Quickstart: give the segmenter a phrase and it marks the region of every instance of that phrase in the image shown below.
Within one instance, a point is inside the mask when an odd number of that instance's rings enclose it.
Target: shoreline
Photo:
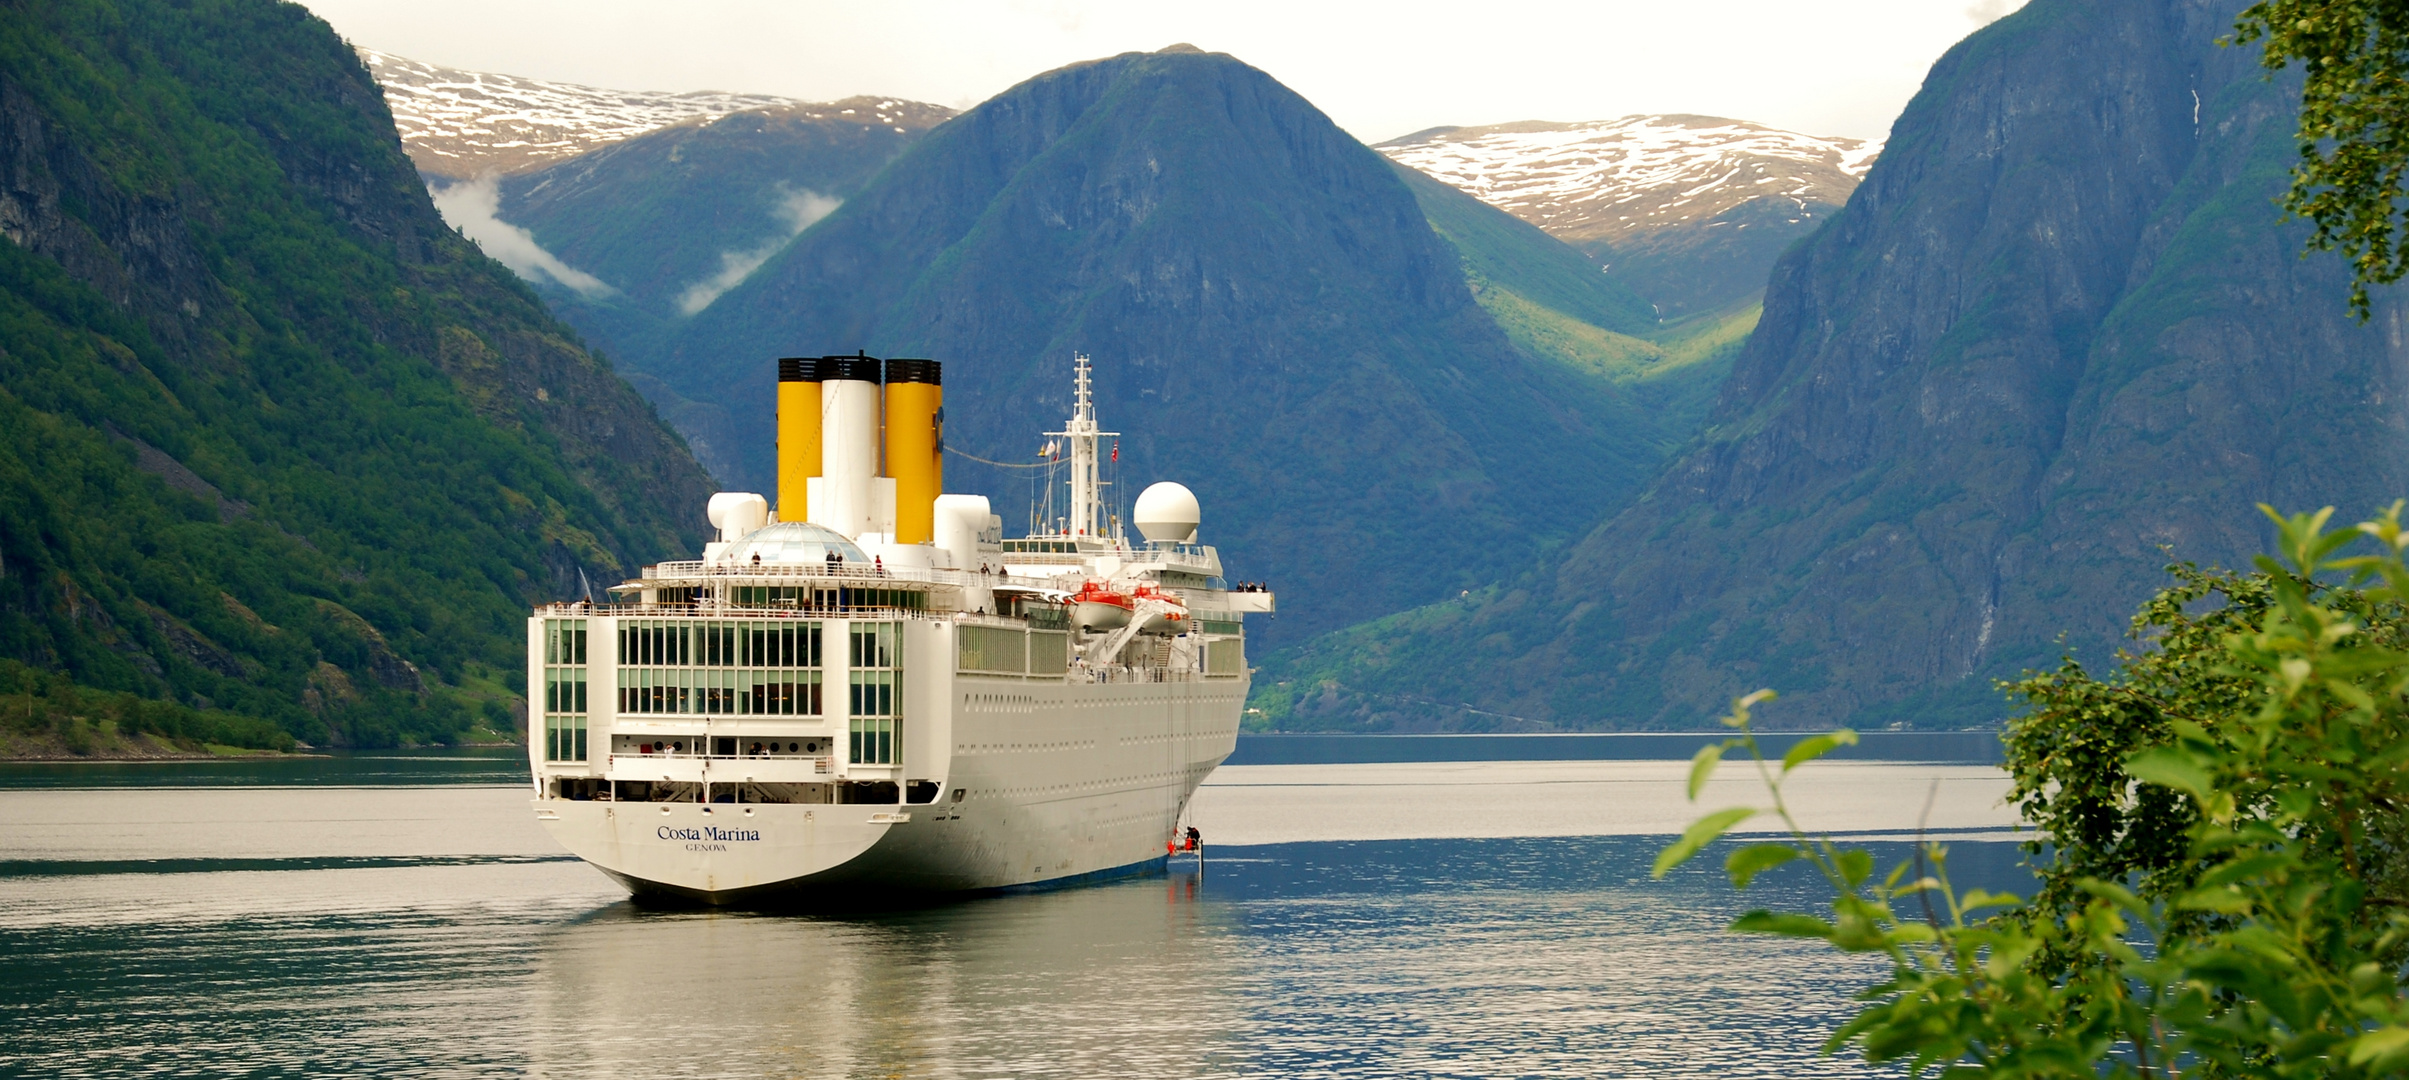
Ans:
[[[158,763],[230,762],[272,760],[331,759],[338,756],[328,748],[310,747],[288,751],[204,745],[202,749],[189,749],[147,735],[115,740],[117,745],[77,754],[56,740],[0,740],[0,764],[67,765],[71,764],[112,765]],[[380,748],[379,752],[441,750],[524,750],[524,743],[465,743],[444,747]]]

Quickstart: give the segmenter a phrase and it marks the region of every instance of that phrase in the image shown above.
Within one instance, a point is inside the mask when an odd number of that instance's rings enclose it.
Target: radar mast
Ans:
[[[1117,438],[1119,433],[1100,431],[1094,415],[1091,379],[1091,360],[1084,354],[1075,354],[1075,388],[1074,411],[1064,430],[1045,433],[1065,440],[1070,453],[1070,513],[1065,529],[1068,535],[1106,538],[1104,506],[1101,495],[1099,439],[1109,437]]]

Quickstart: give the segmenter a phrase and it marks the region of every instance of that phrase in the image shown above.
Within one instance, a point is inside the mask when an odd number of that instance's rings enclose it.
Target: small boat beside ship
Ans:
[[[1195,496],[1179,483],[1155,483],[1133,503],[1134,542],[1104,500],[1090,366],[1076,359],[1072,417],[1054,436],[1066,448],[1068,513],[1011,540],[985,497],[943,492],[942,365],[926,360],[856,356],[780,360],[776,494],[720,493],[707,508],[719,535],[695,560],[660,563],[610,590],[611,600],[544,605],[528,621],[534,816],[566,847],[645,898],[720,904],[842,897],[873,891],[957,892],[1052,885],[1160,869],[1171,856],[1197,857],[1180,825],[1196,786],[1231,752],[1248,688],[1244,616],[1272,611],[1271,592],[1227,585],[1217,550],[1197,542],[1201,513]]]

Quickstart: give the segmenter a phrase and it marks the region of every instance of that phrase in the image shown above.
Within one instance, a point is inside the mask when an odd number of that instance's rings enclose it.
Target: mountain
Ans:
[[[362,49],[360,56],[384,91],[387,105],[408,152],[423,174],[455,180],[512,174],[542,167],[664,126],[749,110],[790,108],[804,103],[769,95],[710,92],[671,93],[615,91],[574,84],[462,70]]]
[[[539,269],[527,275],[555,312],[614,357],[654,352],[690,318],[747,276],[804,230],[858,192],[875,173],[953,112],[934,105],[858,98],[832,103],[740,112],[667,126],[537,170],[501,179],[490,225],[524,230],[542,251],[592,279],[589,285]],[[657,380],[630,372],[708,466],[725,476],[736,467],[729,449],[737,441],[719,408],[683,399]]]
[[[21,683],[19,663],[96,691],[50,686],[47,702],[110,701],[115,690],[269,720],[310,741],[371,745],[460,738],[474,723],[507,734],[521,681],[528,604],[572,595],[699,542],[708,479],[650,407],[546,313],[534,294],[441,221],[365,66],[327,26],[298,6],[266,0],[53,0],[0,23],[0,356],[0,671]]]
[[[1273,640],[1336,626],[1464,589],[1570,539],[1606,505],[1627,495],[1687,433],[1633,388],[1553,353],[1519,349],[1471,293],[1470,276],[1485,272],[1567,312],[1570,323],[1628,337],[1657,330],[1647,308],[1539,231],[1438,184],[1421,195],[1453,208],[1460,245],[1442,237],[1405,177],[1278,82],[1230,57],[1178,47],[1070,66],[1032,79],[929,132],[847,201],[690,320],[662,351],[620,350],[620,362],[686,399],[723,410],[738,447],[728,480],[766,490],[771,446],[766,388],[775,356],[837,351],[936,357],[947,362],[949,489],[1005,495],[1007,524],[1018,529],[1036,496],[1027,474],[971,461],[1024,459],[1065,412],[1072,353],[1094,355],[1105,420],[1121,430],[1118,493],[1178,477],[1204,499],[1206,538],[1223,547],[1234,574],[1269,580],[1284,592]]]
[[[2384,293],[2368,326],[2346,314],[2347,266],[2331,255],[2300,256],[2303,229],[2278,222],[2299,103],[2298,78],[2264,79],[2252,49],[2217,47],[2240,4],[2167,0],[2037,0],[1949,50],[1898,121],[1882,156],[1844,209],[1775,267],[1760,324],[1726,380],[1699,443],[1668,466],[1645,494],[1545,567],[1465,597],[1352,629],[1275,661],[1262,707],[1274,722],[1303,727],[1487,726],[1519,720],[1564,727],[1700,726],[1739,693],[1770,685],[1784,698],[1763,715],[1782,723],[1970,725],[2001,715],[1992,679],[2054,664],[2062,649],[2100,665],[2170,557],[2238,567],[2266,547],[2270,530],[2251,505],[2371,512],[2409,490],[2409,315],[2397,290]]]
[[[564,290],[581,301],[627,303],[660,317],[695,314],[799,233],[860,189],[876,172],[953,111],[937,106],[858,98],[832,103],[740,112],[669,125],[500,182],[498,212],[513,225],[526,228],[543,248],[607,284],[607,290]]]
[[[1523,122],[1475,127],[1435,127],[1375,147],[1400,163],[1462,189],[1589,253],[1621,282],[1673,319],[1743,302],[1761,290],[1775,258],[1792,242],[1813,232],[1846,201],[1881,147],[1851,139],[1812,137],[1733,119],[1669,114],[1584,123]]]
[[[446,219],[533,286],[556,315],[610,355],[658,352],[678,327],[857,190],[906,147],[954,113],[941,106],[865,95],[819,104],[755,94],[632,92],[454,69],[361,49],[360,54],[385,91],[405,147],[427,177]],[[684,399],[655,378],[628,372],[713,471],[729,474],[736,435],[717,406]]]

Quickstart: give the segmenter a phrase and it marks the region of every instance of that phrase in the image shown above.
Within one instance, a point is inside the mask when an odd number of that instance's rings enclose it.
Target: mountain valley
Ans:
[[[1586,253],[1668,319],[1689,316],[1748,301],[1761,291],[1773,261],[1789,243],[1811,233],[1845,202],[1881,148],[1858,140],[1801,135],[1743,121],[1670,114],[1587,123],[1526,122],[1472,127],[1438,127],[1378,144],[1375,150],[1516,215]]]

